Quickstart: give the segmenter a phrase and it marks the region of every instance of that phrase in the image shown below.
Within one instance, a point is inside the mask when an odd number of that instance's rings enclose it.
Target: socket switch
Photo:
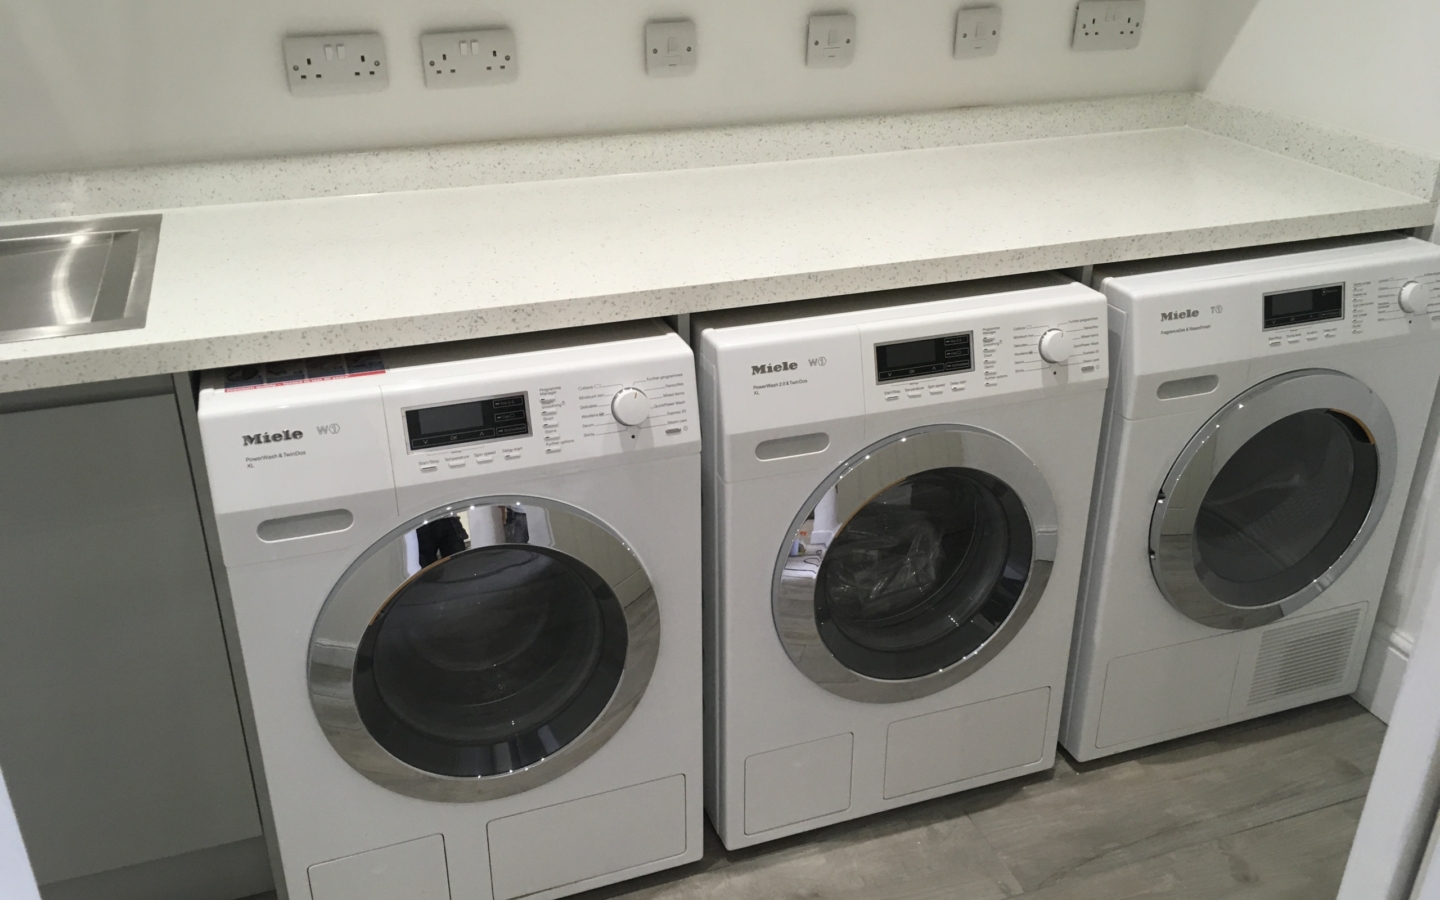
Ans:
[[[468,86],[514,82],[518,75],[518,58],[514,34],[510,28],[490,28],[478,30],[425,33],[420,38],[425,83],[427,88]]]
[[[380,91],[388,86],[388,69],[382,36],[377,33],[342,34],[286,37],[283,41],[282,49],[290,92],[295,95],[328,95]]]
[[[1002,16],[1000,7],[962,8],[957,15],[953,56],[957,59],[991,56],[997,52],[1000,41]]]
[[[856,17],[849,14],[813,15],[809,20],[807,39],[806,65],[810,67],[846,67],[852,62],[855,50],[856,30]]]
[[[671,76],[688,75],[696,69],[698,50],[695,23],[690,20],[677,21],[652,21],[645,25],[645,57],[647,74],[654,76]]]
[[[1144,0],[1086,0],[1078,4],[1072,43],[1073,50],[1114,50],[1131,49],[1139,45],[1141,37],[1145,6]]]

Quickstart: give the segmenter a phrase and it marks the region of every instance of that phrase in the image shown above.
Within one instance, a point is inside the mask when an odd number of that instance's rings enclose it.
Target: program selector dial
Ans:
[[[1428,293],[1424,285],[1414,281],[1406,282],[1401,288],[1398,297],[1399,304],[1403,311],[1410,314],[1425,313],[1429,308]]]
[[[1062,329],[1048,329],[1041,337],[1039,343],[1039,353],[1046,362],[1053,364],[1062,364],[1069,360],[1073,351],[1073,345],[1071,339]]]
[[[631,387],[623,389],[616,393],[612,400],[611,407],[612,414],[616,421],[622,425],[630,427],[637,426],[643,423],[648,419],[650,412],[650,404],[647,395],[638,389]]]

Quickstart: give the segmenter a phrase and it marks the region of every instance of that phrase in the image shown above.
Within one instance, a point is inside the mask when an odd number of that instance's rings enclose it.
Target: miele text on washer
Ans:
[[[243,435],[243,445],[248,446],[265,443],[271,443],[301,439],[305,436],[303,430],[296,429],[272,433],[260,433]]]

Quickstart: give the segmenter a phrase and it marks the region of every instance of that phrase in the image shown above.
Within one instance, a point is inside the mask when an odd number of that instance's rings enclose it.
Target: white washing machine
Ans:
[[[1050,767],[1053,761],[1107,370],[1103,297],[1078,284],[1048,275],[1008,281],[945,286],[697,317],[694,330],[706,440],[707,810],[726,847],[739,847]]]
[[[199,416],[263,780],[266,820],[281,896],[294,900],[480,900],[560,896],[698,859],[702,850],[700,459],[692,356],[682,339],[654,322],[627,326],[287,363],[207,374],[199,402]]]
[[[1166,261],[1098,270],[1095,282],[1108,298],[1114,365],[1062,743],[1075,757],[1086,760],[1354,691],[1440,373],[1440,248],[1412,238],[1388,237],[1318,247]]]

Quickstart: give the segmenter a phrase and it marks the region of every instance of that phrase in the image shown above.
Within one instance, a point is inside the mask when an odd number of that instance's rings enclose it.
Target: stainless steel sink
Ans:
[[[0,343],[138,328],[145,324],[161,222],[160,214],[32,223],[0,227]]]

